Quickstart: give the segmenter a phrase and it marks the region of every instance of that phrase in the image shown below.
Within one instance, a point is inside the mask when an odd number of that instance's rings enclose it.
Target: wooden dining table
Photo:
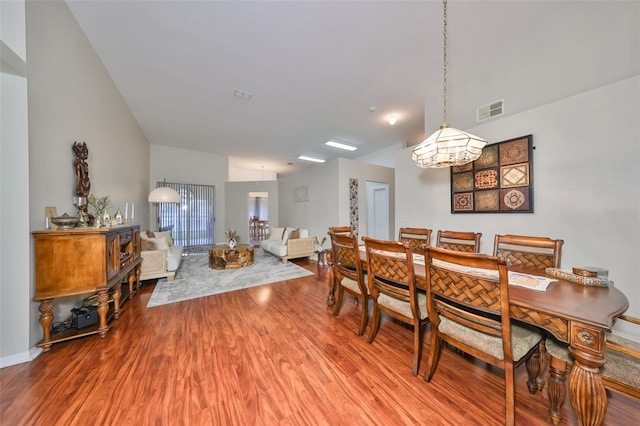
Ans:
[[[520,286],[509,285],[510,312],[513,319],[544,329],[560,341],[568,343],[570,352],[575,361],[569,375],[568,384],[568,392],[572,408],[579,425],[590,426],[602,425],[605,417],[607,406],[607,397],[600,370],[605,363],[606,333],[611,331],[615,319],[628,309],[629,304],[626,296],[614,286],[604,287],[585,286],[556,277],[548,277],[554,280],[545,291],[538,291]],[[413,263],[418,287],[427,290],[425,264]],[[333,278],[326,301],[328,306],[334,306],[337,284]],[[544,271],[509,267],[510,271],[521,272],[539,276],[544,275]],[[362,249],[359,254],[364,271],[367,267],[366,254]],[[332,257],[329,251],[328,259],[331,266]]]

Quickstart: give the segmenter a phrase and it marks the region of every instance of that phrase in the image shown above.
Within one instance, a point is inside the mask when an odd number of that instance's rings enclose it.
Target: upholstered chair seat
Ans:
[[[475,348],[482,352],[487,354],[496,359],[504,360],[504,355],[502,338],[486,334],[460,324],[445,317],[441,317],[441,322],[438,327],[439,331],[452,337],[465,344]],[[519,360],[529,353],[533,347],[538,344],[542,336],[539,332],[515,325],[511,325],[511,331],[513,360]]]

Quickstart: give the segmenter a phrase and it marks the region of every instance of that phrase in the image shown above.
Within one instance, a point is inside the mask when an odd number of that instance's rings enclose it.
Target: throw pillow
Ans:
[[[161,232],[155,232],[155,238],[162,238],[166,240],[168,244],[168,246],[173,246],[174,244],[170,231],[165,231]]]
[[[289,239],[299,239],[300,237],[300,232],[299,228],[297,228],[293,230],[289,233]]]
[[[153,238],[148,240],[154,242],[158,250],[169,250],[169,246],[165,238]]]
[[[149,251],[156,250],[157,246],[155,242],[147,238],[141,238],[141,251]]]
[[[279,241],[283,239],[283,235],[286,228],[272,227],[271,229],[271,233],[269,239],[272,240],[277,240]]]
[[[149,230],[147,230],[146,233],[146,237],[149,238],[155,238],[154,232]]]

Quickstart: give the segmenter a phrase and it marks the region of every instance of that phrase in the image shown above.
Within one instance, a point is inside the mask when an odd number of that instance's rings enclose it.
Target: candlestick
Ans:
[[[128,201],[125,205],[125,223],[128,219]]]
[[[135,206],[133,202],[132,204],[132,208],[131,221],[134,222],[134,210]]]

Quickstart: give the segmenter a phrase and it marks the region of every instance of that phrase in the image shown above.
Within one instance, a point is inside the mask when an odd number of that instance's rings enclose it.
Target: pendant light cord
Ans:
[[[443,0],[443,124],[447,125],[447,76],[447,64],[448,66],[447,57],[447,0]]]

